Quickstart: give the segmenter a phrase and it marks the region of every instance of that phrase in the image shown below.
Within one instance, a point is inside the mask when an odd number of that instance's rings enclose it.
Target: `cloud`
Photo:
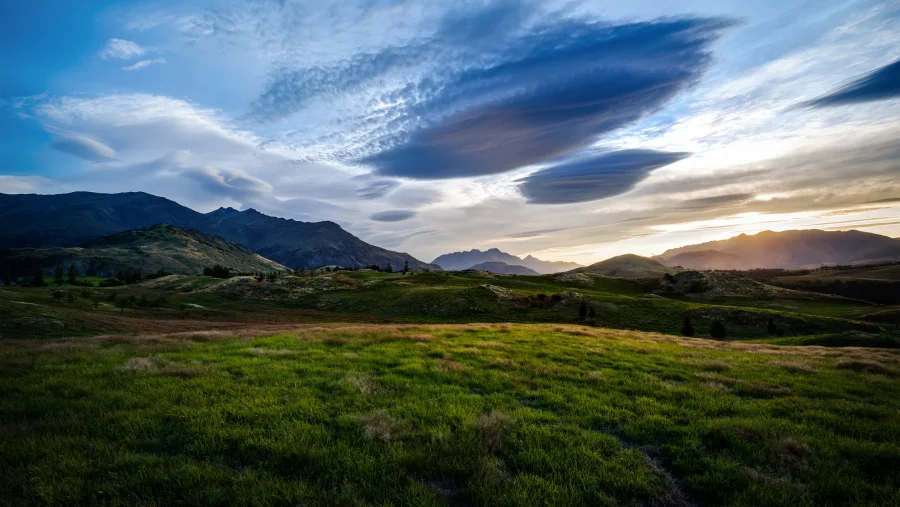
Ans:
[[[676,208],[682,210],[703,210],[712,208],[735,207],[746,203],[754,198],[754,194],[746,193],[734,193],[687,200],[680,203]]]
[[[385,222],[397,222],[407,220],[414,217],[417,213],[411,210],[392,210],[375,213],[370,215],[369,219],[374,221]]]
[[[99,53],[100,58],[105,60],[114,59],[119,59],[123,60],[135,58],[142,56],[147,53],[147,49],[132,41],[114,38],[110,38],[107,42],[103,49]]]
[[[425,179],[469,177],[493,174],[540,162],[582,146],[658,110],[681,91],[693,84],[711,63],[710,46],[730,23],[724,20],[691,18],[610,26],[571,21],[539,29],[522,37],[501,56],[480,67],[468,68],[439,82],[423,81],[408,93],[421,99],[409,110],[421,116],[447,109],[453,111],[444,119],[418,130],[397,145],[361,159],[360,163],[373,166],[380,174]]]
[[[121,68],[124,71],[136,71],[150,66],[154,64],[165,64],[166,60],[163,58],[157,58],[155,59],[151,59],[141,60],[129,66],[125,66]]]
[[[256,197],[262,197],[272,192],[273,187],[266,182],[247,174],[242,171],[207,166],[199,168],[184,170],[185,175],[201,183],[204,188],[213,194],[230,197],[241,201]]]
[[[519,189],[531,204],[560,204],[590,201],[611,197],[628,191],[638,182],[645,178],[652,170],[665,166],[686,158],[690,154],[677,152],[663,152],[636,149],[607,152],[594,156],[571,160],[539,171],[521,179]]]
[[[32,176],[0,175],[0,185],[1,193],[12,194],[36,193],[60,190],[59,185],[55,182],[49,179],[38,176]]]
[[[838,106],[859,103],[892,99],[900,96],[900,59],[864,75],[831,93],[813,100],[803,103],[798,107],[809,107],[816,108]]]
[[[399,181],[383,179],[368,183],[365,187],[358,189],[356,192],[360,198],[369,200],[383,197],[402,184]]]
[[[103,143],[95,139],[86,136],[74,134],[65,134],[60,136],[51,142],[51,147],[59,151],[93,162],[102,162],[114,160],[116,154],[115,150]]]

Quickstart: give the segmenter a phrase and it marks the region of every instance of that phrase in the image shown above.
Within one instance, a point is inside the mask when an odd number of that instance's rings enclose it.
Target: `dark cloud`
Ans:
[[[51,143],[51,147],[59,151],[93,162],[102,162],[114,160],[116,154],[114,150],[105,144],[89,137],[78,135],[61,135]]]
[[[900,96],[900,60],[875,70],[826,95],[799,105],[799,107],[808,107],[819,108],[891,99]]]
[[[359,197],[363,199],[377,199],[383,197],[402,184],[398,181],[394,180],[377,180],[369,183],[364,187],[357,190],[356,192]]]
[[[204,189],[213,194],[224,197],[229,197],[241,201],[248,199],[264,197],[270,194],[273,189],[270,184],[240,171],[209,166],[195,168],[183,168],[183,174],[199,183]]]
[[[682,202],[675,208],[681,210],[703,210],[713,208],[731,207],[743,204],[753,199],[756,195],[748,193],[735,193],[688,200]]]
[[[374,167],[380,174],[414,178],[433,179],[477,176],[498,173],[540,162],[582,146],[599,136],[625,126],[658,109],[679,92],[693,83],[707,68],[711,60],[710,46],[729,23],[723,20],[682,19],[611,26],[570,21],[550,28],[541,28],[522,38],[492,65],[467,69],[433,86],[419,86],[416,93],[427,99],[410,110],[418,116],[451,104],[467,105],[443,121],[414,133],[405,142],[359,161]]]
[[[564,231],[572,228],[555,228],[553,229],[545,229],[541,230],[525,231],[517,233],[508,234],[503,237],[517,239],[524,239],[537,237],[556,232]]]
[[[369,216],[370,220],[385,222],[397,222],[407,220],[415,216],[417,212],[410,210],[391,210],[375,213]]]
[[[520,190],[530,203],[543,204],[559,204],[591,201],[610,197],[626,192],[643,179],[653,170],[686,158],[690,154],[678,152],[661,152],[649,150],[621,150],[561,163],[539,171],[520,180]]]

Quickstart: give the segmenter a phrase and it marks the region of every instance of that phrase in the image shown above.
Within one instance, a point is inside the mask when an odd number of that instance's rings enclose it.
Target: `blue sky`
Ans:
[[[900,7],[896,2],[850,1],[515,2],[378,0],[335,2],[204,0],[180,2],[64,1],[4,2],[0,13],[0,192],[144,191],[168,197],[203,212],[229,205],[302,220],[333,220],[368,241],[428,260],[447,251],[490,247],[551,259],[590,262],[628,251],[650,256],[670,247],[769,229],[856,228],[899,237],[900,194],[900,63]]]

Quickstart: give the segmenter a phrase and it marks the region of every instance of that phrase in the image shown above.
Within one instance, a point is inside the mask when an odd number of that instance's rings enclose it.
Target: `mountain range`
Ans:
[[[354,236],[333,222],[304,222],[268,216],[252,209],[240,211],[229,207],[203,214],[168,199],[141,192],[110,194],[83,192],[52,195],[20,194],[0,194],[0,223],[16,226],[0,228],[0,247],[13,248],[75,247],[99,237],[162,223],[193,229],[243,245],[266,258],[292,268],[312,268],[327,265],[358,267],[376,264],[383,267],[390,263],[396,267],[408,262],[410,269],[441,269],[437,266],[417,260],[409,254],[395,252],[371,245]]]
[[[539,275],[539,273],[527,267],[519,265],[512,265],[497,261],[493,262],[486,262],[474,265],[468,269],[486,271],[493,273],[515,275],[529,275],[534,276]]]
[[[113,277],[124,271],[139,271],[143,273],[153,273],[159,271],[182,274],[199,274],[206,268],[215,265],[223,266],[237,272],[256,272],[287,271],[285,267],[253,252],[247,247],[192,229],[179,228],[168,224],[158,224],[146,228],[134,229],[90,240],[78,247],[59,247],[0,249],[0,265],[5,272],[25,275],[33,273],[35,268],[40,268],[45,272],[52,271],[54,267],[75,265],[79,273],[91,275]]]
[[[669,266],[679,266],[692,269],[731,269],[740,270],[762,268],[791,269],[832,265],[867,264],[900,260],[900,240],[876,234],[853,230],[847,231],[795,230],[780,232],[765,231],[754,235],[743,234],[726,240],[708,242],[669,250],[653,258]]]
[[[496,248],[492,248],[484,251],[476,249],[446,254],[442,255],[431,261],[443,269],[455,271],[469,269],[476,265],[489,262],[498,262],[513,266],[522,266],[541,274],[548,274],[566,271],[581,267],[581,265],[573,262],[555,261],[544,261],[529,255],[524,258],[503,252]]]

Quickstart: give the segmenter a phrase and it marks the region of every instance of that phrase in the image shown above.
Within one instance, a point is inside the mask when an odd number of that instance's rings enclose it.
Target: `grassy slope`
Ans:
[[[566,326],[497,324],[446,326],[310,326],[284,331],[203,332],[151,337],[105,337],[49,341],[0,341],[0,498],[12,505],[135,504],[294,505],[298,504],[489,505],[896,505],[900,500],[900,381],[900,354],[894,351],[758,345]]]
[[[8,317],[0,322],[0,337],[30,337],[82,335],[145,330],[146,325],[158,332],[178,326],[172,319],[202,319],[211,323],[340,321],[437,323],[444,322],[549,322],[574,323],[578,321],[578,298],[560,305],[537,304],[536,296],[577,292],[596,310],[597,326],[679,334],[684,315],[692,315],[697,336],[707,336],[713,318],[725,318],[731,339],[767,339],[765,323],[770,316],[784,320],[788,337],[877,330],[878,326],[856,322],[860,316],[873,311],[873,306],[853,302],[779,301],[736,300],[724,302],[724,306],[642,295],[639,283],[623,279],[595,278],[590,286],[573,286],[545,276],[501,276],[486,278],[447,273],[422,273],[410,276],[369,272],[346,272],[339,275],[351,279],[351,283],[336,290],[317,291],[290,301],[266,301],[224,298],[214,293],[197,291],[219,281],[208,277],[177,277],[124,287],[87,290],[88,299],[79,298],[69,307],[51,299],[52,289],[0,288],[0,314]],[[118,298],[169,295],[162,308],[117,308],[109,298],[113,292]],[[519,296],[501,302],[484,284],[489,284],[515,291]],[[83,288],[60,288],[81,295]]]

